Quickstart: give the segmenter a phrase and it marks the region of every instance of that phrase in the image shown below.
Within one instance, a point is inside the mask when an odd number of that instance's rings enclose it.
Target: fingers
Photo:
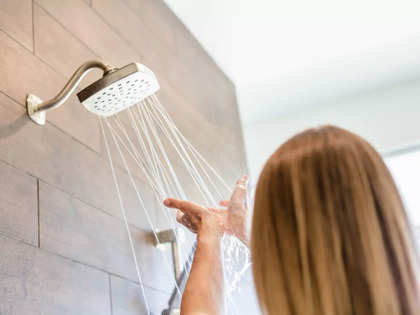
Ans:
[[[176,218],[177,222],[181,223],[182,218],[184,215],[179,209],[177,212]]]
[[[209,211],[205,208],[193,202],[169,198],[164,201],[164,205],[169,208],[178,209],[176,218],[177,222],[183,225],[188,228],[191,232],[196,233],[201,222],[201,219],[203,212]]]
[[[177,209],[181,211],[185,214],[188,214],[192,216],[196,215],[200,215],[207,210],[203,207],[199,205],[189,201],[181,200],[170,198],[164,200],[164,205],[169,208],[173,208]]]
[[[187,214],[185,214],[178,210],[177,212],[177,216],[176,218],[177,222],[183,225],[188,228],[191,232],[196,233],[197,233],[198,229],[198,226],[200,222],[199,218],[197,216],[191,217]]]
[[[248,177],[247,175],[243,175],[237,182],[236,186],[232,194],[231,198],[231,202],[237,204],[244,204],[246,200],[247,194],[247,189]]]
[[[193,220],[192,220],[186,215],[184,215],[181,220],[181,224],[182,224],[188,228],[188,229],[194,233],[197,233],[198,229],[198,228],[197,224],[194,224]]]

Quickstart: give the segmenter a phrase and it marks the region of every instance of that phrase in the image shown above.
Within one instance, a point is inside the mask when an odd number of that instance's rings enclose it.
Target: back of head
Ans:
[[[336,127],[325,126],[300,133],[281,146],[267,162],[261,174],[257,188],[253,221],[251,247],[255,285],[262,310],[266,315],[301,315],[411,315],[420,314],[418,259],[412,234],[402,202],[391,175],[379,154],[363,139],[352,133]]]

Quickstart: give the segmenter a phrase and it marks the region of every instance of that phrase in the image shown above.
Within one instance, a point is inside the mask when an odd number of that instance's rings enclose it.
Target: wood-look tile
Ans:
[[[154,37],[163,42],[168,49],[174,51],[175,47],[175,34],[173,25],[180,22],[171,10],[166,5],[163,0],[123,0],[144,23],[147,31]]]
[[[166,45],[165,42],[154,33],[150,26],[145,23],[137,16],[135,11],[128,6],[123,1],[105,0],[93,2],[93,9],[107,21],[111,26],[117,30],[121,37],[122,37],[140,52],[142,57],[140,61],[154,71],[159,77],[164,75],[168,68],[174,64],[174,56],[171,48]]]
[[[54,315],[71,314],[87,315],[96,314],[111,314],[109,291],[109,279],[107,274],[89,267],[62,258],[25,244],[0,236],[0,250],[1,254],[0,275],[0,314],[8,315],[23,314],[21,315],[44,314]]]
[[[0,29],[4,31],[27,48],[32,51],[33,49],[33,36],[32,13],[32,0],[2,0],[0,3]]]
[[[36,94],[43,99],[46,99],[57,92],[58,88],[64,83],[64,79],[57,73],[27,50],[9,37],[4,33],[0,31],[0,65],[0,76],[4,79],[0,81],[0,91],[10,96],[16,100],[21,104],[25,104],[27,94],[32,93]]]
[[[5,34],[0,32],[0,75],[3,79],[0,82],[0,91],[8,95],[17,101],[23,106],[25,106],[27,94],[31,93],[36,95],[45,100],[53,98],[64,86],[67,80],[61,75],[45,63],[36,57]],[[57,109],[47,114],[47,120],[54,124],[59,128],[65,131],[73,137],[96,151],[100,151],[100,135],[96,117],[89,115],[77,99],[76,95],[72,95],[67,102]]]
[[[242,131],[239,115],[236,104],[236,97],[234,91],[228,92],[209,94],[203,98],[202,102],[197,101],[195,102],[189,100],[181,93],[170,86],[161,84],[161,89],[158,93],[158,96],[164,106],[173,118],[178,127],[190,141],[199,151],[215,168],[220,170],[220,173],[226,175],[233,172],[235,177],[239,169],[238,176],[247,168],[246,165]],[[212,108],[208,114],[203,113],[202,106],[207,106]],[[237,181],[233,179],[232,184]]]
[[[38,242],[38,230],[37,181],[35,178],[21,172],[3,163],[0,163],[0,233],[18,240],[22,240],[32,245],[37,246]],[[0,124],[0,131],[4,125]]]
[[[95,54],[67,30],[56,20],[42,8],[38,5],[34,4],[35,54],[46,63],[59,72],[68,79],[73,74],[80,65],[87,61],[100,59]],[[78,87],[82,88],[102,77],[102,70],[98,69],[91,69]]]
[[[130,315],[147,314],[147,309],[141,289],[139,285],[130,281],[118,277],[112,276],[111,277],[112,307],[113,315]],[[169,294],[146,287],[145,292],[149,310],[152,314],[161,314],[167,307],[170,296]]]
[[[0,131],[0,159],[14,166],[62,189],[76,196],[80,199],[117,217],[121,217],[120,207],[110,169],[107,160],[62,132],[52,125],[38,126],[28,119],[23,108],[0,93],[0,123],[4,126]],[[137,226],[147,228],[148,226],[145,216],[141,209],[136,195],[127,176],[117,168],[117,176],[130,222]],[[136,179],[138,188],[148,207],[153,207],[154,200],[148,186],[140,180]]]
[[[183,96],[179,94],[168,86],[164,86],[158,94],[163,105],[174,120],[180,130],[186,137],[211,164],[217,168],[231,168],[232,162],[243,161],[243,156],[237,154],[231,155],[235,152],[241,152],[243,147],[240,142],[241,130],[239,124],[239,120],[233,116],[225,117],[221,112],[220,119],[224,122],[219,125],[209,121],[208,117],[197,110],[197,105],[186,100]]]
[[[222,83],[222,85],[232,87],[232,83],[230,81],[190,32],[165,3],[164,1],[158,0],[124,0],[127,4],[144,23],[146,29],[158,39],[166,45],[176,59],[178,63],[183,63],[191,73],[200,73],[210,81],[212,86],[217,81]],[[148,54],[144,53],[146,59]]]
[[[145,313],[121,215],[121,211],[97,118],[85,110],[74,95],[60,108],[47,114],[48,123],[43,128],[28,120],[24,106],[27,92],[34,93],[45,99],[53,97],[62,87],[75,68],[88,59],[100,59],[119,66],[138,61],[150,67],[156,74],[161,86],[158,96],[182,132],[231,186],[246,167],[243,143],[234,86],[162,0],[76,0],[68,1],[46,0],[2,0],[0,4],[0,163],[0,233],[9,237],[0,239],[0,314],[111,314],[110,288],[114,315]],[[154,248],[150,225],[133,189],[112,139],[107,134],[120,188],[130,224],[151,310],[157,314],[164,308],[174,287],[172,264],[168,250],[161,252]],[[159,229],[173,228],[167,218],[174,213],[159,205],[138,166],[126,153],[127,160],[154,226]],[[174,167],[189,198],[200,203],[205,202],[167,140],[164,145],[174,163]],[[24,244],[38,245],[36,180],[34,176],[40,178],[40,249]],[[93,71],[82,81],[82,87],[98,78],[100,71]],[[187,232],[184,252],[195,237]],[[115,274],[110,276],[99,269]]]
[[[41,248],[104,270],[137,281],[136,271],[131,252],[126,230],[123,221],[90,206],[49,185],[40,182],[40,240]],[[153,246],[153,237],[150,231],[141,230],[131,226],[130,228],[140,267],[144,274],[144,282],[150,286],[164,290],[170,290],[172,269],[168,271],[162,258],[162,252]]]
[[[81,40],[86,45],[91,48],[94,52],[108,63],[114,64],[116,66],[123,66],[131,62],[138,61],[140,56],[136,51],[93,10],[87,3],[82,0],[65,1],[47,0],[34,0],[54,17],[68,30]]]

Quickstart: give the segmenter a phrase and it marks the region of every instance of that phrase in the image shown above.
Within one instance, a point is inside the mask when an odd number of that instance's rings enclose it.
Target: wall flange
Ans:
[[[37,111],[39,103],[40,104],[44,102],[37,96],[33,94],[28,94],[26,100],[27,113],[31,119],[32,120],[39,125],[45,125],[46,119],[46,112],[44,111]]]

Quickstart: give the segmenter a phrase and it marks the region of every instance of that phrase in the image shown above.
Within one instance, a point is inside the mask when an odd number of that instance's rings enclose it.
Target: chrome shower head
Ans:
[[[104,73],[102,78],[87,87],[77,94],[80,101],[88,111],[98,115],[107,117],[117,113],[139,102],[159,90],[159,84],[153,72],[144,65],[137,63],[133,63],[121,68],[115,68],[98,61],[88,61],[77,69],[60,93],[54,98],[47,101],[43,101],[33,94],[27,95],[27,110],[28,114],[33,121],[41,125],[45,124],[46,117],[46,111],[53,109],[64,103],[75,89],[87,72],[94,68],[98,68],[102,69]]]
[[[79,100],[85,107],[89,111],[95,114],[106,117],[117,113],[139,102],[148,96],[152,95],[159,89],[159,85],[155,76],[152,71],[142,64],[136,63],[132,63],[124,67],[116,70],[112,70],[97,81],[93,83],[77,94]]]

